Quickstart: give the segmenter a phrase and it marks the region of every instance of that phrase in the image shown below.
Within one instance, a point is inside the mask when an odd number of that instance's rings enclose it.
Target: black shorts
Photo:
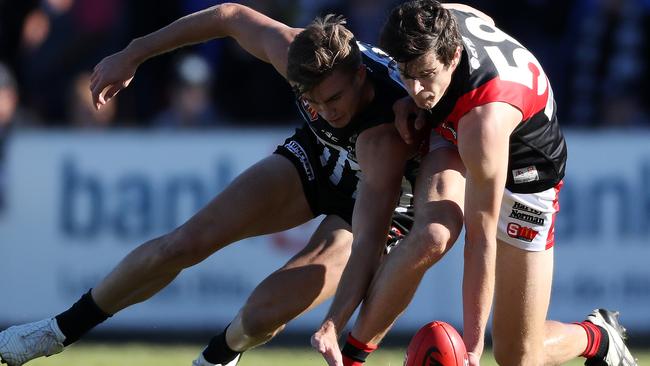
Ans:
[[[322,215],[337,215],[351,225],[352,216],[355,200],[351,195],[344,192],[331,183],[319,160],[324,147],[307,127],[297,128],[294,135],[287,139],[283,145],[278,146],[274,153],[284,156],[292,162],[300,176],[304,193],[312,212],[315,216]],[[413,208],[410,204],[408,207],[401,207],[394,212],[387,244],[387,250],[398,243],[411,229],[413,222]]]
[[[304,193],[312,212],[315,216],[322,215],[337,215],[350,224],[355,201],[350,195],[343,193],[332,184],[321,166],[319,159],[324,147],[318,143],[317,139],[311,131],[304,127],[296,129],[294,135],[285,140],[284,144],[277,147],[274,153],[284,156],[292,162],[300,176]]]

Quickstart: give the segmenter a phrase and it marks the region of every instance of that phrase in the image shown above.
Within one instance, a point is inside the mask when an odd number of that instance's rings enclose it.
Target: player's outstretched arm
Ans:
[[[471,366],[478,366],[478,360],[483,350],[484,334],[491,307],[495,282],[496,240],[497,224],[503,191],[506,181],[509,147],[509,136],[516,125],[521,119],[521,113],[513,107],[504,103],[491,103],[473,109],[460,120],[458,131],[458,149],[466,170],[465,226],[466,231],[465,256],[463,283],[463,304],[464,328],[463,337],[470,355]]]
[[[353,214],[352,227],[354,236],[352,252],[339,283],[333,302],[324,321],[312,338],[312,346],[321,353],[329,366],[343,366],[341,355],[338,345],[338,337],[357,307],[364,298],[375,272],[379,265],[381,256],[384,250],[393,211],[397,202],[406,161],[411,149],[404,143],[392,124],[384,124],[362,132],[357,141],[356,150],[358,159],[363,175]]]
[[[128,86],[140,64],[152,57],[181,47],[206,41],[217,38],[232,37],[248,52],[260,59],[271,64],[284,76],[286,72],[288,46],[300,29],[290,27],[243,5],[230,3],[224,3],[180,18],[167,26],[147,35],[135,39],[124,49],[103,59],[95,68],[91,80],[91,90],[94,106],[98,109],[124,88]]]

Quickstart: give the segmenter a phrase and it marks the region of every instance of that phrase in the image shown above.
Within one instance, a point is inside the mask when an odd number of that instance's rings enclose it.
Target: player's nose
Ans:
[[[405,83],[409,93],[412,96],[416,96],[421,92],[425,89],[424,88],[422,84],[419,80],[415,79],[412,79]]]
[[[330,108],[322,108],[319,112],[319,113],[323,119],[324,118],[325,120],[329,120],[336,116],[336,114],[334,110]]]

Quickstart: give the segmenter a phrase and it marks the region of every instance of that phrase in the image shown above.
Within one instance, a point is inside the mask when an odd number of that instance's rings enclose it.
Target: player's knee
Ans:
[[[542,352],[537,352],[537,348],[542,348],[533,346],[530,342],[520,338],[516,339],[509,338],[505,340],[500,338],[494,337],[493,351],[495,359],[500,366],[519,366],[521,365],[540,366],[544,364],[542,358],[543,356]]]
[[[333,236],[327,239],[328,244],[326,249],[318,253],[314,260],[325,267],[328,272],[332,271],[336,273],[342,273],[352,252],[352,240],[336,240],[336,237]]]
[[[442,225],[434,223],[422,225],[415,228],[410,234],[414,236],[409,245],[409,251],[416,258],[416,263],[420,263],[429,266],[438,261],[447,251],[452,244],[451,239],[451,235],[448,229]]]

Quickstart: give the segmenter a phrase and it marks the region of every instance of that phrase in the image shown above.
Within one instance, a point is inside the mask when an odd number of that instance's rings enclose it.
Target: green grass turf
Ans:
[[[28,363],[28,366],[171,366],[185,365],[189,366],[202,346],[151,345],[139,344],[117,345],[93,345],[82,344],[73,346],[62,353],[51,357],[38,359]],[[319,355],[307,348],[275,348],[263,347],[246,353],[238,366],[302,366],[321,365],[325,364]],[[366,363],[367,366],[402,366],[403,354],[403,349],[381,349],[371,355]],[[639,358],[639,365],[650,365],[650,350],[633,350],[634,355]],[[486,353],[482,360],[481,366],[496,366],[491,354]],[[577,359],[566,365],[583,365],[584,359]]]

